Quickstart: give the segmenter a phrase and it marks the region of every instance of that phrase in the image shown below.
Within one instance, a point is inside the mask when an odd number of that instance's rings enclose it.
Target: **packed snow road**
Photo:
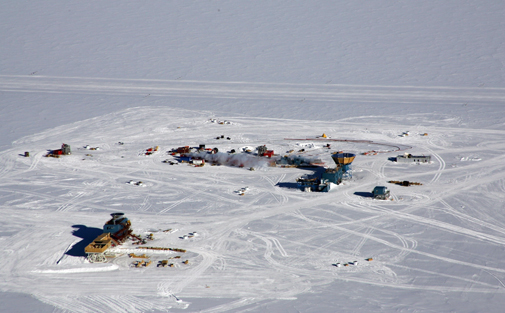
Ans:
[[[505,102],[505,88],[440,87],[388,86],[363,85],[323,84],[258,83],[247,82],[163,80],[147,79],[116,79],[85,77],[64,77],[29,75],[0,75],[0,91],[11,92],[30,92],[86,94],[123,95],[136,95],[162,97],[170,96],[180,97],[240,99],[294,100],[329,101],[347,101],[356,100],[366,102],[381,102],[424,103],[434,101],[459,104],[468,102],[487,105],[492,102]]]

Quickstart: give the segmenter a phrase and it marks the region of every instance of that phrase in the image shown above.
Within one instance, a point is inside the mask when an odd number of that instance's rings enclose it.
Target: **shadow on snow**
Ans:
[[[312,173],[310,174],[302,175],[308,178],[318,178],[322,176],[326,169],[323,167],[318,166],[316,167],[299,167],[299,169],[310,171],[312,171]],[[300,189],[300,187],[297,182],[278,182],[275,186],[282,188],[293,189]]]
[[[82,225],[73,225],[74,230],[72,234],[77,237],[81,238],[83,239],[71,247],[65,254],[76,257],[85,257],[86,255],[84,251],[85,247],[89,244],[98,236],[104,232],[101,228],[89,227]]]
[[[275,185],[276,186],[281,188],[296,189],[300,189],[300,188],[296,182],[280,182]]]
[[[355,192],[354,194],[361,197],[368,198],[373,198],[373,193],[369,192]]]

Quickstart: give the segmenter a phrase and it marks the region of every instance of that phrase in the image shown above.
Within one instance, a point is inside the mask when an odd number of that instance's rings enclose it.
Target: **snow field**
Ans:
[[[495,206],[503,201],[503,131],[475,130],[426,126],[406,137],[399,137],[404,128],[389,124],[319,123],[273,119],[226,117],[233,124],[221,125],[209,122],[209,114],[162,108],[135,108],[60,127],[17,141],[15,148],[2,152],[0,159],[4,169],[0,191],[8,235],[0,238],[3,249],[1,273],[7,279],[3,286],[13,291],[29,291],[43,301],[65,310],[76,304],[86,311],[90,301],[101,303],[104,312],[110,308],[110,301],[118,296],[117,285],[133,280],[138,288],[120,291],[125,304],[116,303],[120,309],[133,302],[135,307],[159,308],[168,296],[174,309],[182,304],[176,299],[193,298],[239,298],[249,304],[270,299],[289,299],[321,286],[343,281],[394,288],[446,292],[503,293],[505,289],[498,279],[483,278],[479,273],[486,271],[499,278],[505,274],[501,266],[501,255],[495,251],[504,244],[505,223],[496,218]],[[330,193],[304,193],[296,188],[295,178],[315,169],[261,167],[252,172],[245,168],[206,165],[200,168],[184,165],[172,166],[161,161],[174,158],[166,152],[181,145],[216,147],[221,151],[243,147],[244,142],[253,147],[264,144],[281,154],[294,148],[305,147],[305,154],[320,157],[331,167],[330,152],[341,150],[358,153],[369,150],[370,144],[331,141],[332,149],[322,149],[323,142],[283,140],[288,137],[315,138],[323,133],[333,138],[365,140],[412,147],[409,152],[432,154],[432,164],[397,164],[387,159],[403,152],[391,152],[368,156],[358,155],[353,165],[353,179],[335,187]],[[154,233],[155,240],[146,245],[187,249],[174,268],[156,268],[157,261],[178,255],[173,252],[138,250],[130,244],[114,249],[124,254],[104,264],[87,264],[82,251],[73,249],[92,239],[78,237],[75,229],[84,229],[86,234],[99,232],[110,212],[123,211],[132,221],[134,233]],[[133,261],[125,255],[134,251],[151,255],[154,264],[146,268],[130,268]],[[376,185],[386,185],[392,190],[393,201],[373,200],[365,195]],[[61,138],[72,147],[73,154],[56,159],[43,157],[46,150],[60,147]],[[393,179],[423,182],[422,186],[403,187],[385,183]],[[481,161],[468,162],[461,156],[479,154]],[[358,265],[337,268],[331,264],[358,261]],[[143,153],[152,146],[159,146],[160,150],[148,156]],[[473,198],[484,198],[491,206],[481,207]],[[179,237],[195,231],[200,235],[184,240]],[[249,186],[244,196],[238,196],[234,191]],[[232,137],[229,141],[215,140],[221,134]],[[143,182],[144,186],[126,184],[130,180]],[[84,149],[86,145],[101,147],[95,151]],[[55,298],[61,287],[67,296]],[[23,151],[31,151],[31,158],[22,157]],[[68,279],[76,281],[72,286],[62,283]],[[170,228],[175,231],[165,233],[158,231]],[[184,259],[191,261],[188,265],[179,264]],[[268,129],[268,135],[257,129]]]
[[[457,0],[412,2],[312,1],[179,1],[126,2],[122,1],[17,1],[3,2],[0,12],[0,273],[0,311],[13,312],[335,312],[336,308],[343,312],[502,312],[505,305],[503,250],[505,179],[503,173],[505,109],[503,29],[505,2]],[[295,179],[314,170],[257,166],[255,171],[222,165],[196,168],[185,165],[170,166],[166,150],[183,145],[196,146],[203,143],[223,151],[265,144],[279,153],[305,148],[304,156],[317,157],[331,166],[330,151],[343,150],[358,153],[375,150],[381,154],[357,157],[353,167],[353,179],[333,188],[330,194],[306,194],[296,189]],[[81,251],[100,231],[110,212],[126,212],[138,234],[155,233],[154,245],[185,248],[190,264],[173,268],[131,268],[131,260],[124,254],[106,264],[87,264]],[[394,146],[411,153],[432,155],[432,164],[410,165],[392,163]],[[325,149],[321,141],[288,141],[283,139],[322,136],[324,132],[332,138],[367,140],[374,142],[331,142],[332,150]],[[373,201],[368,194],[376,184],[391,188],[392,201]],[[57,159],[43,158],[48,149],[58,149],[62,143],[71,144],[74,154]],[[388,184],[387,180],[411,180],[424,185],[407,187]],[[154,261],[176,255],[168,252],[150,252]],[[358,265],[338,268],[333,264],[358,260]],[[161,150],[146,157],[146,149],[159,146]],[[196,230],[201,236],[179,239]],[[128,243],[118,251],[136,251]],[[243,197],[235,192],[247,186]],[[214,140],[223,134],[231,140]],[[172,227],[173,233],[158,232]],[[211,120],[232,122],[221,125]]]

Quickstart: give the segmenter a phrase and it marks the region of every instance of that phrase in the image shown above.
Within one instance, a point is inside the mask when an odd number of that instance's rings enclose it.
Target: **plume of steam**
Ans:
[[[279,158],[278,157],[277,164],[284,165],[306,166],[317,164],[318,165],[324,164],[320,158],[316,157],[303,156],[301,155],[296,154],[294,155],[287,155]]]
[[[261,157],[253,155],[242,153],[235,154],[231,154],[220,152],[213,154],[207,153],[209,152],[193,152],[185,155],[194,158],[199,158],[203,159],[207,162],[212,163],[223,165],[241,167],[267,167],[271,160]]]

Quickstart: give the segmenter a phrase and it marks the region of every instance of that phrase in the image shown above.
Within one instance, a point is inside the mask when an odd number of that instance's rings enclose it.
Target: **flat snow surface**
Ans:
[[[503,36],[505,5],[498,1],[420,1],[416,2],[272,1],[222,1],[206,2],[43,1],[11,1],[0,6],[0,293],[0,312],[494,312],[502,312],[505,302],[505,49]],[[322,161],[325,167],[334,167],[330,154],[339,150],[358,154],[352,166],[352,177],[326,193],[306,193],[297,188],[296,178],[321,172],[322,168],[270,168],[267,159],[243,152],[263,144],[280,156],[288,153]],[[145,246],[183,249],[187,252],[141,249],[131,241],[110,250],[116,256],[101,264],[87,262],[83,248],[102,232],[102,226],[113,212],[123,212],[131,220],[134,233],[142,237],[154,234]],[[220,165],[196,167],[180,162],[168,153],[173,147],[202,145],[219,148]],[[430,164],[400,164],[392,161],[403,152],[433,157]],[[369,194],[376,185],[390,188],[392,200],[373,200]],[[136,269],[128,253],[147,254],[153,265]],[[72,154],[58,158],[43,157],[64,143],[71,145]],[[391,180],[420,182],[419,186],[404,187],[387,182]],[[158,262],[167,258],[175,267],[157,267]],[[232,149],[237,151],[231,161],[224,155]],[[146,156],[146,149],[158,146],[158,151]],[[374,149],[378,154],[361,155]]]

